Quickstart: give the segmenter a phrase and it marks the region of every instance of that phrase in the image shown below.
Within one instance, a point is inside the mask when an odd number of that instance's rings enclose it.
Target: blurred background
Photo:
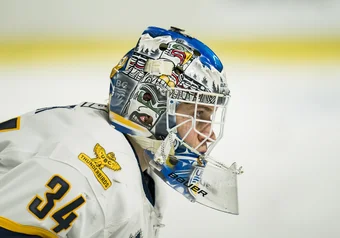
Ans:
[[[224,63],[232,96],[228,110],[225,137],[213,152],[213,156],[229,164],[235,161],[244,168],[245,173],[238,178],[240,215],[236,216],[220,213],[187,201],[174,191],[168,189],[169,206],[164,218],[165,227],[161,231],[161,238],[180,237],[207,237],[262,238],[283,237],[298,238],[340,237],[340,191],[340,124],[340,0],[224,0],[123,1],[86,1],[0,0],[0,122],[44,106],[68,105],[86,101],[105,103],[108,98],[109,76],[112,68],[127,51],[135,46],[142,31],[150,25],[166,28],[175,26],[186,29],[187,33],[203,41],[217,53]]]

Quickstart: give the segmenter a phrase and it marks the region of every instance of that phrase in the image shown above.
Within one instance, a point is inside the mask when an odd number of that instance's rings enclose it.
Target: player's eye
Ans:
[[[203,119],[204,111],[200,110],[199,109],[196,113],[196,118],[201,119]]]
[[[152,95],[150,93],[146,92],[145,94],[144,92],[143,99],[145,101],[150,101],[152,99]]]
[[[212,117],[211,113],[208,112],[204,110],[197,110],[196,113],[196,118],[199,119],[204,120],[211,121],[211,117]]]

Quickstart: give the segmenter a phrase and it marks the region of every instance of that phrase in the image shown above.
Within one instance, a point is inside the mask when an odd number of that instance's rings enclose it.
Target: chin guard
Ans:
[[[240,169],[237,169],[235,163],[228,167],[225,166],[208,159],[196,158],[170,155],[164,164],[160,164],[151,159],[150,163],[151,167],[156,174],[168,185],[180,193],[192,202],[197,202],[208,207],[224,212],[234,214],[238,214],[237,176],[241,173]]]
[[[239,167],[238,169],[236,163],[234,163],[229,167],[228,167],[208,158],[206,165],[203,170],[200,179],[198,183],[199,188],[207,193],[207,194],[203,196],[199,196],[199,194],[191,191],[191,195],[193,195],[198,203],[212,208],[221,211],[237,215],[239,214],[238,207],[237,175],[243,173]]]
[[[151,157],[150,164],[153,170],[164,182],[187,198],[192,202],[197,202],[203,205],[220,211],[237,215],[238,212],[237,175],[243,173],[239,167],[238,169],[235,162],[229,167],[215,160],[211,157],[200,156],[187,150],[177,153],[177,148],[174,155],[173,143],[169,135],[162,143],[155,153],[148,153],[148,157]]]

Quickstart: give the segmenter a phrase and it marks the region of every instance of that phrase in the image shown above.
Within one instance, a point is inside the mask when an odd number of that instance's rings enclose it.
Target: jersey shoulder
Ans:
[[[48,107],[38,109],[0,123],[0,156],[4,158],[6,157],[8,153],[16,153],[16,156],[19,163],[36,153],[48,140],[61,141],[65,137],[70,135],[77,136],[77,134],[84,134],[89,130],[94,130],[94,124],[97,128],[100,126],[107,126],[108,122],[108,117],[106,105],[85,102],[77,105]]]
[[[23,129],[30,128],[36,130],[47,129],[51,129],[51,125],[54,125],[54,127],[65,125],[72,126],[76,126],[80,115],[83,120],[81,121],[86,121],[89,117],[93,117],[97,115],[99,117],[108,117],[108,112],[107,105],[88,102],[84,102],[76,105],[56,106],[40,108],[17,117],[1,122],[0,123],[0,133],[7,132],[12,132],[16,131],[19,133],[21,133]],[[40,122],[40,123],[32,123],[34,122]],[[45,123],[42,122],[46,119]]]

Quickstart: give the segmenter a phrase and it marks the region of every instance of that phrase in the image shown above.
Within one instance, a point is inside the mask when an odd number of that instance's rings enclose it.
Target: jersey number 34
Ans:
[[[63,199],[63,198],[68,192],[70,188],[70,184],[64,179],[58,175],[53,175],[50,180],[45,184],[48,189],[45,193],[45,198],[42,198],[38,195],[35,196],[28,205],[28,209],[38,220],[43,220],[48,214],[57,224],[50,229],[56,233],[63,231],[61,230],[66,230],[71,227],[73,223],[78,216],[75,210],[81,207],[85,202],[85,198],[81,195],[77,196],[76,198],[65,204],[61,207],[55,210],[54,208],[57,202]]]

